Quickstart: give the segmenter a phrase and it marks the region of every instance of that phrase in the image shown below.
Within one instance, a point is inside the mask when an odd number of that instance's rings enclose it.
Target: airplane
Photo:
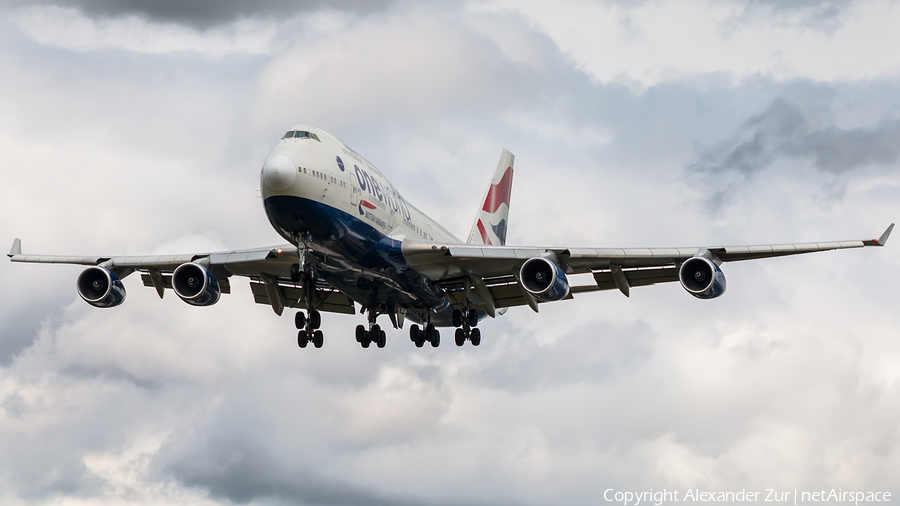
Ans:
[[[695,298],[712,300],[727,290],[721,263],[831,250],[885,245],[894,226],[893,222],[878,239],[771,245],[658,248],[630,248],[514,247],[505,245],[515,156],[504,148],[465,243],[407,201],[375,166],[329,133],[309,125],[294,125],[279,141],[261,168],[260,185],[263,206],[271,226],[289,243],[275,247],[220,252],[137,256],[64,256],[23,254],[20,239],[16,238],[8,255],[12,262],[88,265],[75,281],[78,294],[91,306],[107,308],[123,304],[126,294],[122,279],[138,271],[144,286],[154,287],[161,299],[168,288],[189,305],[210,307],[231,290],[231,276],[248,277],[255,303],[268,304],[279,317],[286,308],[299,309],[294,315],[299,347],[323,347],[322,312],[353,314],[367,314],[368,326],[358,325],[354,336],[363,348],[385,346],[386,334],[376,321],[378,316],[387,315],[393,328],[400,328],[410,319],[410,340],[418,347],[440,345],[440,327],[453,327],[456,346],[481,344],[479,320],[504,314],[510,307],[527,306],[537,313],[542,303],[572,299],[575,294],[614,289],[629,297],[631,288],[678,281]],[[589,274],[593,282],[570,286],[569,275]]]

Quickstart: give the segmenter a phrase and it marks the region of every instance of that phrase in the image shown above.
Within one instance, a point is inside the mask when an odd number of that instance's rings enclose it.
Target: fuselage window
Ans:
[[[309,132],[301,131],[296,131],[294,137],[297,138],[309,138],[310,136]]]
[[[284,138],[288,138],[293,137],[293,136],[295,132],[293,131],[289,131],[282,137]]]

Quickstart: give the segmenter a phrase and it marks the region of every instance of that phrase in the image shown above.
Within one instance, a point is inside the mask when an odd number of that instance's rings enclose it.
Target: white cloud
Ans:
[[[895,237],[887,247],[725,265],[730,291],[717,301],[696,301],[676,285],[580,295],[574,301],[544,305],[538,315],[523,307],[482,323],[482,347],[455,348],[446,330],[441,348],[416,349],[403,331],[389,330],[387,349],[360,349],[351,336],[362,316],[324,315],[325,348],[297,350],[292,322],[251,299],[246,281],[233,280],[232,293],[211,308],[192,308],[169,293],[162,301],[134,275],[125,280],[129,298],[122,307],[104,311],[87,306],[74,293],[78,268],[0,263],[0,447],[0,500],[14,504],[297,504],[597,503],[605,488],[865,487],[896,490],[899,357],[895,287],[900,279]],[[0,229],[23,236],[25,250],[83,253],[132,253],[251,247],[278,242],[255,196],[259,167],[286,126],[305,121],[327,129],[375,162],[410,200],[462,235],[503,145],[517,154],[510,238],[527,243],[645,246],[857,238],[880,233],[897,211],[897,160],[852,167],[837,175],[821,170],[784,141],[771,150],[773,162],[732,186],[727,204],[711,213],[704,176],[688,169],[714,146],[739,144],[754,132],[745,125],[780,99],[806,104],[814,132],[870,131],[900,111],[891,65],[832,68],[838,83],[808,84],[820,70],[778,74],[767,51],[777,43],[792,59],[816,42],[843,41],[882,4],[866,3],[844,10],[831,32],[743,14],[738,7],[646,2],[634,8],[568,3],[509,10],[473,5],[460,12],[416,6],[367,15],[257,21],[260,35],[245,39],[240,24],[201,32],[127,18],[98,21],[53,8],[18,11],[0,34],[0,167]],[[608,53],[597,52],[594,22],[609,14]],[[621,76],[643,83],[638,95],[615,81]],[[723,71],[742,78],[733,81],[698,74]],[[697,40],[682,41],[688,26]],[[804,81],[793,89],[785,76]]]
[[[601,82],[623,81],[643,88],[699,74],[722,72],[737,80],[760,75],[780,80],[796,79],[861,81],[885,77],[896,77],[900,71],[900,56],[889,48],[900,45],[900,36],[895,28],[900,22],[900,7],[888,0],[854,2],[841,14],[837,27],[827,31],[808,21],[809,12],[801,8],[783,14],[775,20],[773,15],[748,15],[746,4],[739,2],[653,0],[636,4],[579,0],[564,0],[553,3],[551,9],[546,2],[496,2],[482,8],[517,10],[530,19],[532,23],[551,37],[568,56]]]

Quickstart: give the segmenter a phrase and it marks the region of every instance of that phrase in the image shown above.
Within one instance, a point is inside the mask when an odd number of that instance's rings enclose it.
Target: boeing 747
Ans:
[[[123,304],[126,294],[122,279],[138,271],[144,286],[153,287],[161,298],[169,288],[187,304],[210,307],[231,290],[231,276],[248,277],[255,302],[270,305],[277,315],[294,308],[299,347],[323,346],[321,312],[367,315],[368,325],[357,325],[355,337],[362,347],[385,347],[386,335],[376,319],[385,314],[394,328],[402,328],[408,319],[410,340],[418,347],[440,345],[439,327],[453,327],[456,345],[481,344],[478,320],[503,314],[511,306],[527,306],[537,313],[541,303],[571,299],[578,293],[616,289],[628,297],[632,288],[676,281],[692,296],[706,300],[723,295],[727,284],[720,266],[726,262],[868,246],[885,246],[894,224],[877,239],[772,245],[638,248],[507,247],[506,242],[514,156],[504,149],[465,243],[408,202],[375,166],[333,136],[312,126],[296,125],[283,136],[261,168],[260,183],[263,205],[270,224],[289,244],[249,250],[145,256],[59,256],[22,253],[20,239],[15,239],[8,257],[14,262],[88,265],[76,280],[77,292],[90,305],[107,308]],[[588,274],[588,284],[570,285],[569,275]]]

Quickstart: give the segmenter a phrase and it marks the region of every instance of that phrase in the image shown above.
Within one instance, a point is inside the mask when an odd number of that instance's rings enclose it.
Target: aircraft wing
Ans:
[[[678,270],[682,263],[694,256],[705,256],[716,263],[783,256],[831,250],[884,245],[894,227],[892,223],[878,239],[769,245],[660,248],[555,248],[492,246],[465,244],[450,244],[408,240],[402,242],[402,254],[411,267],[443,286],[454,303],[461,303],[466,300],[491,314],[493,309],[527,304],[537,311],[537,303],[518,281],[519,270],[524,262],[534,257],[544,257],[556,263],[565,274],[591,273],[595,281],[588,285],[572,286],[568,298],[577,293],[601,290],[618,289],[628,296],[632,287],[679,281]]]
[[[193,254],[132,256],[83,256],[22,254],[20,239],[15,239],[8,255],[12,262],[33,263],[68,264],[103,267],[123,278],[136,271],[140,273],[144,286],[154,287],[161,299],[166,289],[172,289],[171,279],[173,271],[183,263],[194,262],[203,265],[216,277],[222,293],[230,293],[230,276],[240,276],[250,278],[250,286],[255,302],[270,305],[279,316],[285,307],[306,308],[305,286],[291,279],[291,265],[298,263],[299,254],[297,248],[289,244],[265,248]],[[316,286],[317,310],[354,314],[355,307],[349,297],[333,289],[326,283],[319,281]]]

